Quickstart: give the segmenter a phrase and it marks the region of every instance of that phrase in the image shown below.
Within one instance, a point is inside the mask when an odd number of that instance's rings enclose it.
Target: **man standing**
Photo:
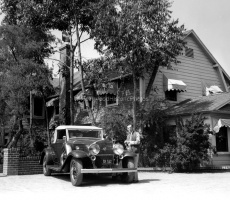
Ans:
[[[134,159],[134,164],[135,168],[138,168],[139,153],[140,149],[140,136],[139,132],[133,130],[133,129],[132,125],[128,125],[127,128],[127,140],[126,138],[125,143],[127,147],[127,149],[128,149],[133,152],[136,153],[137,156]],[[134,182],[138,182],[138,174],[137,172],[135,173]]]

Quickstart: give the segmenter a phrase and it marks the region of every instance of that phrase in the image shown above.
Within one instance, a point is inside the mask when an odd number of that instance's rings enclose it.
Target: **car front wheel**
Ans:
[[[46,176],[50,176],[51,174],[51,168],[50,170],[47,166],[47,156],[45,155],[43,159],[43,174]]]
[[[78,159],[74,158],[72,158],[70,166],[70,178],[73,186],[77,186],[81,185],[83,178],[83,174],[81,172],[82,167],[83,169],[82,161]]]
[[[127,173],[123,173],[121,177],[122,181],[126,183],[130,183],[134,181],[134,179],[135,173],[133,172],[129,172]],[[128,158],[125,160],[124,161],[123,167],[126,168],[134,168],[134,159],[132,158]]]

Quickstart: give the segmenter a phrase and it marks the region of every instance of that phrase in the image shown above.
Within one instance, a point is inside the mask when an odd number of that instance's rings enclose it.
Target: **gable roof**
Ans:
[[[189,30],[184,32],[185,35],[183,39],[185,39],[189,36],[193,36],[200,46],[201,46],[208,56],[213,63],[213,67],[219,68],[218,69],[218,70],[220,74],[221,79],[224,85],[225,89],[228,92],[229,91],[225,80],[223,75],[225,75],[228,80],[230,81],[230,77],[226,72],[221,66],[215,58],[204,44],[195,32],[194,30]]]
[[[201,96],[190,99],[188,99],[177,104],[171,107],[166,111],[168,115],[172,116],[173,115],[184,115],[194,113],[208,112],[217,111],[224,106],[230,103],[230,93],[218,93],[220,94],[216,94],[208,96]]]

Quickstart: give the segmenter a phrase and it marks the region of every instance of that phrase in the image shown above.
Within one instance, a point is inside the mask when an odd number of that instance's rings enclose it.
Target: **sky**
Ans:
[[[173,12],[172,14],[172,18],[179,19],[179,25],[184,24],[187,30],[193,29],[201,40],[209,50],[226,72],[230,75],[230,0],[174,0],[171,8],[169,9]],[[82,44],[82,53],[83,59],[94,58],[99,56],[97,52],[93,49],[94,41],[88,41]],[[61,38],[61,32],[54,31],[57,37]],[[60,56],[56,54],[57,59]],[[1,20],[2,15],[0,19]]]

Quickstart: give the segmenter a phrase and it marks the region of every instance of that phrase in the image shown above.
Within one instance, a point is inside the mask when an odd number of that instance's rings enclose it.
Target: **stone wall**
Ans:
[[[40,156],[21,157],[18,149],[16,148],[12,149],[4,149],[3,171],[3,174],[6,175],[19,175],[38,174],[42,174],[42,165],[39,164]]]
[[[40,156],[32,156],[30,157],[19,157],[18,174],[19,175],[37,174],[42,174],[43,172],[42,167],[43,166],[39,164]]]

